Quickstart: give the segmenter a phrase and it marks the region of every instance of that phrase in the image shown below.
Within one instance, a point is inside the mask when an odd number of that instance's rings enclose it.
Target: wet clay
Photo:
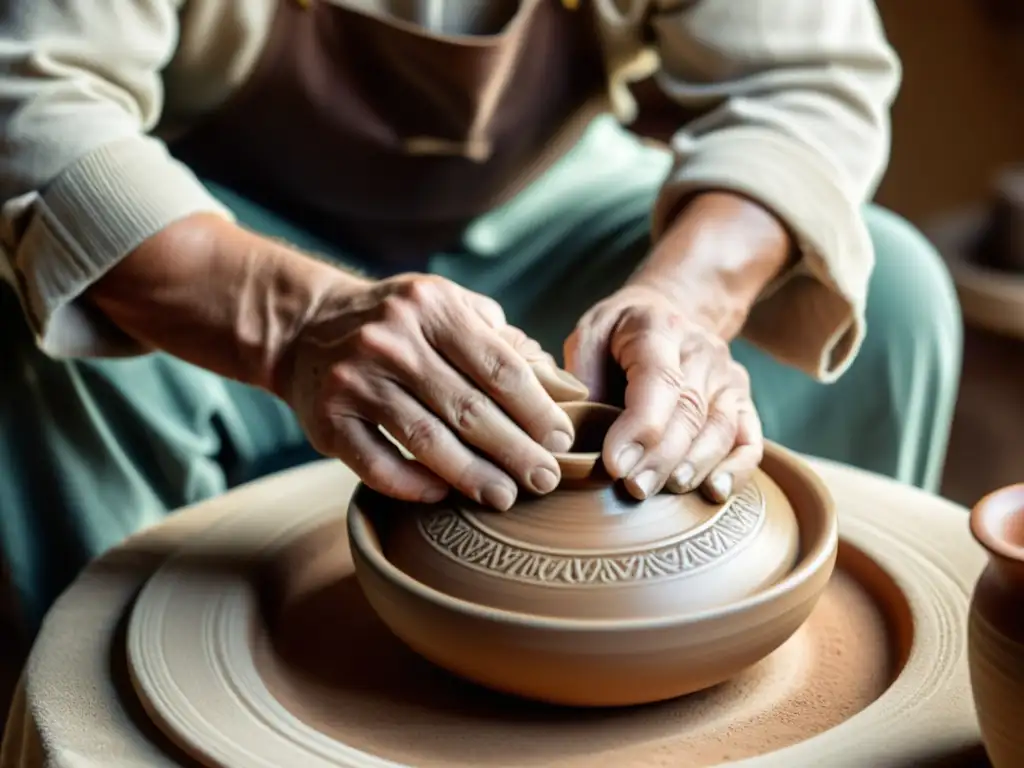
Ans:
[[[911,639],[904,625],[908,610],[886,574],[850,545],[841,547],[839,567],[810,618],[788,642],[761,663],[727,683],[707,691],[658,705],[597,711],[544,706],[493,693],[454,677],[418,657],[388,631],[367,603],[356,582],[341,525],[333,523],[296,541],[279,555],[261,585],[263,624],[256,629],[255,662],[269,690],[294,716],[342,743],[390,760],[425,767],[543,766],[547,768],[635,768],[712,765],[770,752],[799,742],[845,721],[879,697],[898,673]]]

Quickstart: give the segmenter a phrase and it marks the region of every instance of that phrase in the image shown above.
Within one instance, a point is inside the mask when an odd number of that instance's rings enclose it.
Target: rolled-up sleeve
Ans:
[[[889,110],[900,80],[899,61],[887,41],[872,0],[746,0],[740,3],[711,0],[639,0],[654,47],[639,41],[630,59],[628,16],[605,26],[624,81],[645,76],[641,48],[652,54],[648,62],[661,91],[696,117],[675,133],[671,145],[677,160],[654,211],[654,237],[658,237],[683,198],[706,189],[725,189],[748,196],[775,213],[791,232],[800,258],[761,297],[750,314],[743,336],[776,357],[824,381],[834,380],[851,363],[865,333],[864,309],[875,254],[861,214],[887,164],[890,140]]]
[[[164,101],[160,73],[172,57],[178,37],[178,10],[183,0],[135,0],[115,3],[69,2],[62,0],[8,0],[0,5],[0,272],[15,288],[42,350],[55,357],[130,354],[138,348],[79,299],[85,290],[146,239],[177,220],[201,211],[229,215],[188,169],[171,157],[164,143],[148,135],[160,119]]]

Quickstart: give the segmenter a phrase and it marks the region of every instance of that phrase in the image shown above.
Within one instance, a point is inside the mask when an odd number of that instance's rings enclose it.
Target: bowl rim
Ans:
[[[592,470],[601,461],[602,451],[569,451],[552,453],[564,474],[571,468],[578,470]],[[623,412],[622,408],[599,402],[581,400],[557,403],[559,407],[568,414],[578,411],[619,415]]]
[[[734,603],[696,612],[648,618],[612,619],[573,619],[544,616],[490,607],[448,595],[407,575],[385,557],[382,548],[373,544],[374,539],[379,540],[369,520],[356,503],[358,488],[349,502],[347,520],[350,547],[353,551],[358,579],[360,559],[392,586],[442,608],[475,619],[543,630],[602,632],[614,633],[644,630],[673,629],[727,619],[778,602],[815,577],[835,559],[838,549],[838,517],[831,494],[817,473],[795,454],[777,444],[765,441],[765,457],[788,466],[819,502],[816,506],[825,519],[821,534],[787,575],[769,587]]]
[[[1015,514],[1020,514],[1024,506],[1024,483],[1015,483],[989,492],[974,505],[969,514],[969,528],[974,538],[990,555],[1018,563],[1024,563],[1024,547],[1006,539],[1001,530],[1007,519]]]

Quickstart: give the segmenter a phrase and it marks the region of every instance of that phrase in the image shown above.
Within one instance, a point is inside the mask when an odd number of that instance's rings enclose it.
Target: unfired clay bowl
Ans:
[[[587,403],[562,404],[577,426],[575,452],[558,456],[563,483],[549,496],[523,499],[507,513],[491,512],[458,497],[431,506],[395,502],[361,486],[354,495],[347,519],[356,575],[372,607],[396,635],[418,653],[451,672],[496,690],[551,703],[584,706],[628,705],[668,699],[717,685],[767,656],[793,634],[810,613],[833,571],[838,545],[837,523],[831,497],[812,471],[794,455],[770,443],[756,478],[723,505],[710,504],[697,494],[661,494],[641,503],[633,500],[603,472],[600,460],[601,441],[619,409]]]

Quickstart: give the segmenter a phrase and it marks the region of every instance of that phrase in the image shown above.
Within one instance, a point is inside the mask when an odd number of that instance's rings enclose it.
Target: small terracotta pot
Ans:
[[[398,504],[362,487],[355,494],[347,517],[356,574],[371,606],[398,637],[424,657],[459,675],[498,690],[552,703],[588,706],[627,705],[667,699],[717,685],[764,658],[793,634],[808,616],[833,571],[838,545],[837,525],[831,497],[812,471],[794,455],[770,444],[757,478],[723,505],[711,505],[696,494],[662,494],[640,503],[628,498],[605,474],[599,457],[603,438],[619,411],[606,405],[562,404],[576,425],[575,452],[558,456],[563,483],[549,496],[523,499],[505,514],[484,510],[465,500],[451,499],[434,506]]]
[[[1017,484],[989,494],[976,505],[971,514],[970,525],[973,536],[988,552],[990,560],[975,588],[970,610],[968,642],[971,683],[983,737],[990,760],[995,768],[1019,768],[1024,765],[1024,729],[1021,718],[1024,711],[1024,484]]]

